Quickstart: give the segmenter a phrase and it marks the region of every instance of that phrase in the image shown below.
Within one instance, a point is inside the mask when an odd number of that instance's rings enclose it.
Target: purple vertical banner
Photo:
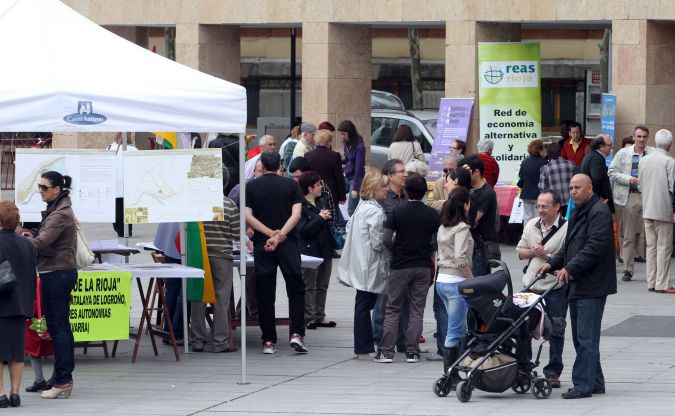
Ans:
[[[440,103],[437,124],[437,128],[431,153],[429,163],[429,171],[427,177],[427,181],[434,181],[443,176],[443,160],[450,152],[450,147],[453,141],[458,140],[466,142],[474,99],[468,98],[442,98]]]

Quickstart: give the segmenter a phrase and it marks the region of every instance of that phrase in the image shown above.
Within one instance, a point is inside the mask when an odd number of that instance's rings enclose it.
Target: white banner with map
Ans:
[[[29,149],[20,148],[16,150],[15,169],[15,200],[20,212],[21,220],[25,222],[41,222],[41,211],[46,210],[46,203],[42,201],[38,188],[38,184],[42,173],[49,171],[56,171],[72,178],[72,189],[70,195],[74,212],[78,220],[83,223],[102,222],[115,222],[115,180],[116,172],[114,152],[105,150]]]
[[[220,149],[190,149],[188,150],[173,150],[128,152],[123,155],[124,177],[124,203],[125,223],[131,224],[146,223],[210,221],[223,219],[222,153]]]

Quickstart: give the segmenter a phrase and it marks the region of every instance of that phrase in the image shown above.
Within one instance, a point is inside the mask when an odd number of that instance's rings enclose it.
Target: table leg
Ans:
[[[136,337],[134,348],[132,355],[131,362],[135,363],[143,332],[143,326],[146,321],[149,327],[151,324],[151,319],[149,313],[149,303],[151,291],[154,283],[154,278],[151,278],[148,285],[147,296],[144,294],[141,279],[137,278],[137,283],[141,299],[142,305],[141,319]],[[155,357],[159,354],[151,331],[150,335]]]
[[[170,343],[175,353],[176,361],[180,361],[180,354],[177,346],[174,332],[171,318],[169,317],[167,304],[166,304],[163,287],[163,282],[160,282],[158,278],[158,283],[160,286],[159,297],[162,307],[162,312],[164,319],[167,324],[169,331],[169,335]],[[184,340],[186,342],[189,340],[185,337]],[[154,332],[150,330],[151,334]]]

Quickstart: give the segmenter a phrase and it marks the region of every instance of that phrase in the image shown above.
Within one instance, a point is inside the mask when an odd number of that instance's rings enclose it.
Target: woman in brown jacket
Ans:
[[[47,203],[47,209],[42,212],[42,221],[35,235],[24,230],[23,235],[30,239],[38,255],[37,267],[42,283],[43,306],[47,324],[53,343],[55,357],[52,389],[42,392],[42,398],[53,399],[58,397],[69,398],[73,385],[72,373],[74,369],[74,340],[69,321],[69,299],[77,279],[76,261],[75,257],[77,240],[75,219],[69,196],[71,178],[54,171],[49,171],[42,174],[38,187],[43,201]]]

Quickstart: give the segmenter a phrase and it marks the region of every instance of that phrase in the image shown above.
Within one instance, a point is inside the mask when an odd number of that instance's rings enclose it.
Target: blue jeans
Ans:
[[[572,334],[576,355],[572,372],[572,380],[575,390],[585,394],[591,394],[594,388],[605,389],[605,382],[600,361],[600,353],[599,349],[602,318],[606,301],[606,296],[586,299],[570,299],[569,303]]]
[[[353,178],[345,178],[345,182],[348,195],[348,215],[352,216],[360,200],[359,195],[355,198],[351,197]],[[354,189],[359,193],[360,189]]]
[[[73,269],[44,273],[40,274],[42,289],[42,302],[49,332],[52,338],[54,353],[54,369],[52,380],[54,384],[67,384],[73,380],[72,373],[75,367],[74,348],[74,339],[69,320],[70,300],[71,293],[75,286],[77,279],[77,270]]]
[[[447,334],[448,316],[445,305],[438,291],[438,282],[434,290],[433,309],[434,316],[437,324],[436,329],[437,336],[436,341],[438,354],[442,355],[445,339]]]
[[[562,372],[564,367],[562,354],[564,346],[565,328],[560,326],[554,325],[549,345],[549,363],[543,368],[543,372],[546,377],[554,374],[558,377]],[[552,318],[566,319],[568,304],[565,287],[551,291],[545,299],[545,310],[548,316]]]
[[[444,304],[447,311],[447,332],[444,343],[444,347],[459,347],[467,332],[467,307],[462,297],[459,293],[458,287],[458,283],[450,283],[436,282],[436,288]]]
[[[490,269],[488,265],[487,248],[483,243],[475,242],[473,251],[472,264],[472,272],[475,277],[486,275],[490,273]]]

